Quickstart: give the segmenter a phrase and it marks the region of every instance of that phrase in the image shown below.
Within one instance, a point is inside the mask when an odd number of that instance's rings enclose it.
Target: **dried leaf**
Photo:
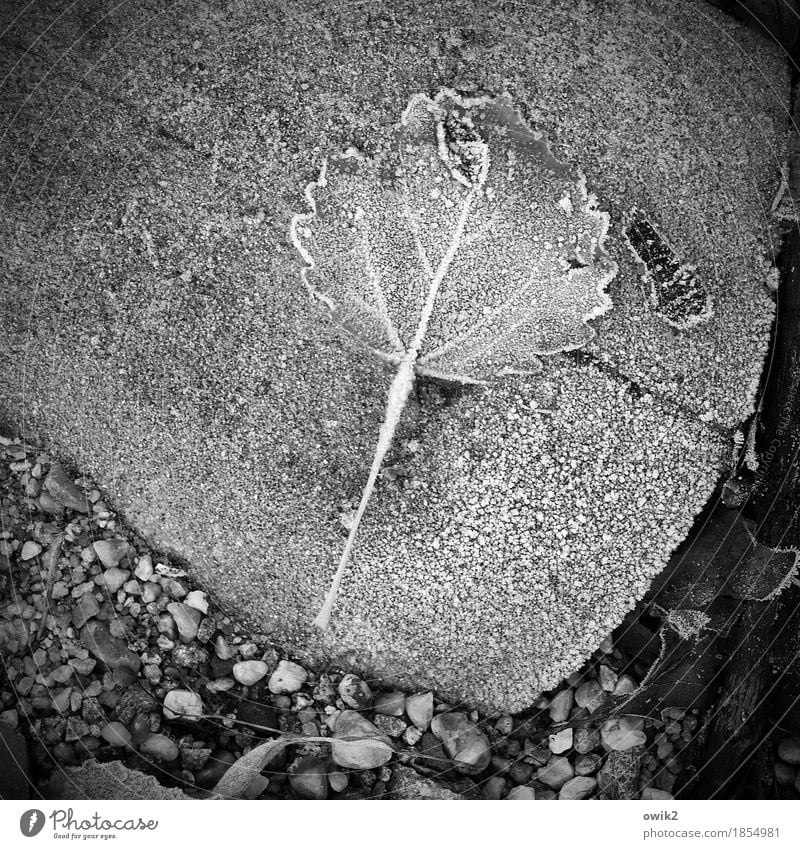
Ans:
[[[323,741],[327,742],[326,738],[290,736],[280,738],[268,741],[256,747],[236,761],[226,772],[212,791],[215,797],[219,798],[236,799],[243,798],[248,788],[261,771],[287,746],[312,742]]]
[[[369,160],[353,149],[325,162],[318,180],[305,189],[310,212],[293,216],[290,237],[305,263],[301,276],[308,289],[328,308],[335,321],[369,349],[397,367],[372,467],[333,585],[316,624],[325,627],[369,497],[417,373],[470,384],[537,367],[537,356],[579,348],[595,335],[587,323],[612,307],[605,288],[617,269],[602,248],[609,217],[597,209],[579,169],[555,160],[542,134],[529,129],[507,97],[465,99],[445,89],[434,100],[420,94],[412,98],[395,130],[392,146]]]

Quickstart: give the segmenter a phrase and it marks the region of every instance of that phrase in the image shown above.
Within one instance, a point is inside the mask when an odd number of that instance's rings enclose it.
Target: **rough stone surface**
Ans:
[[[387,798],[399,800],[461,800],[465,797],[442,786],[433,780],[419,775],[416,771],[409,767],[399,765],[394,768]]]
[[[602,768],[597,774],[598,785],[601,792],[611,799],[632,799],[637,797],[638,780],[644,751],[642,746],[624,751],[610,751]]]
[[[647,588],[712,491],[729,448],[725,431],[752,411],[752,388],[768,344],[772,305],[764,287],[764,213],[776,192],[788,94],[786,67],[774,47],[703,3],[655,1],[644,16],[635,0],[621,1],[607,18],[569,1],[486,5],[480,37],[466,28],[458,46],[444,40],[473,17],[473,5],[461,0],[433,10],[399,0],[386,20],[346,5],[287,15],[278,7],[239,2],[210,17],[199,0],[189,0],[165,15],[157,0],[145,0],[135,9],[31,4],[9,28],[2,50],[3,177],[0,384],[5,416],[23,430],[40,433],[111,494],[130,520],[161,548],[185,557],[204,587],[296,656],[326,661],[355,656],[360,674],[510,710],[523,708],[581,664]],[[608,248],[621,269],[609,292],[615,307],[599,321],[587,357],[555,356],[537,373],[481,388],[423,386],[406,411],[394,450],[403,483],[383,477],[370,505],[327,639],[310,630],[343,541],[333,515],[360,495],[383,413],[388,372],[332,326],[298,284],[299,263],[286,244],[287,227],[324,155],[355,145],[369,152],[384,142],[410,95],[455,83],[511,93],[534,127],[548,132],[559,159],[580,164],[611,221]],[[713,291],[715,315],[689,332],[677,331],[659,319],[641,288],[641,268],[624,242],[625,217],[639,206]]]

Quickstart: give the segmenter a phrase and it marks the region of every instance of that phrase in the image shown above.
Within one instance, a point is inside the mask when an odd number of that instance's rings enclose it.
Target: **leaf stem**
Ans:
[[[323,605],[313,624],[323,631],[327,630],[343,575],[350,558],[360,524],[373,490],[385,456],[391,446],[395,432],[415,379],[415,366],[433,311],[438,290],[458,250],[475,194],[474,188],[466,197],[448,249],[431,279],[427,295],[413,339],[402,359],[388,391],[386,414],[380,430],[378,442],[366,484],[332,583]],[[418,235],[414,235],[419,250],[424,254]]]
[[[386,454],[391,446],[398,423],[414,381],[414,364],[417,358],[416,351],[410,349],[404,356],[389,388],[385,420],[381,426],[378,442],[366,484],[338,566],[324,604],[315,620],[314,625],[324,631],[328,627],[330,618],[344,571],[350,558],[360,523],[365,511]]]

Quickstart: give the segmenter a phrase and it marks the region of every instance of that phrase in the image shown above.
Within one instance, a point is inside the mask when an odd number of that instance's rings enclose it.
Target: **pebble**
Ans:
[[[537,770],[536,777],[538,781],[554,790],[560,790],[561,787],[574,776],[574,771],[572,766],[567,758],[559,756],[553,756],[544,767]]]
[[[21,560],[26,561],[30,560],[38,556],[43,550],[41,545],[37,542],[28,540],[24,543],[21,550],[20,555]]]
[[[575,692],[575,703],[580,707],[585,708],[591,713],[598,709],[603,703],[606,697],[598,681],[594,680],[589,680],[580,685]]]
[[[172,651],[172,661],[177,667],[199,670],[208,662],[208,653],[202,648],[196,645],[178,645]]]
[[[581,800],[585,799],[594,791],[597,786],[597,782],[594,778],[582,776],[578,776],[567,781],[563,784],[559,792],[558,800]]]
[[[780,786],[790,786],[794,783],[797,771],[792,765],[779,761],[775,763],[774,768],[776,783]]]
[[[481,772],[490,764],[492,753],[490,743],[485,733],[462,713],[456,712],[445,712],[435,716],[430,725],[432,733],[441,741],[447,756],[453,760],[457,771],[467,774],[476,774]]]
[[[536,800],[536,793],[534,788],[526,786],[519,786],[513,788],[506,797],[506,800]]]
[[[236,681],[244,686],[251,686],[255,684],[266,676],[269,670],[268,666],[264,661],[250,660],[246,660],[234,664],[232,672],[233,676]]]
[[[224,661],[229,660],[236,656],[237,652],[236,648],[229,645],[223,636],[219,635],[215,641],[215,653],[217,657]]]
[[[74,672],[73,667],[67,664],[58,667],[50,672],[48,676],[53,682],[64,684],[71,678]]]
[[[180,750],[181,763],[183,767],[194,772],[204,768],[210,757],[212,752],[210,748],[201,746],[181,745]]]
[[[102,578],[104,584],[107,590],[112,594],[116,593],[123,586],[130,576],[130,572],[116,567],[110,567],[103,573]]]
[[[410,726],[404,731],[402,739],[410,746],[415,746],[422,738],[424,736],[424,732],[414,726]]]
[[[323,800],[327,798],[329,785],[326,762],[319,758],[313,757],[306,757],[295,762],[289,772],[289,783],[294,793],[304,799],[317,800]]]
[[[343,710],[336,717],[334,728],[334,737],[339,738],[350,738],[359,739],[375,737],[388,742],[388,738],[366,717],[354,710]]]
[[[122,559],[127,555],[128,549],[127,542],[121,539],[113,539],[101,540],[93,543],[93,547],[102,564],[106,569],[110,568],[117,567]]]
[[[644,744],[647,737],[641,729],[642,722],[637,717],[623,717],[611,719],[604,723],[601,729],[601,738],[604,745],[614,751],[622,752]]]
[[[73,482],[60,462],[53,462],[44,482],[45,487],[53,498],[66,508],[83,513],[89,513],[89,508],[85,492]]]
[[[176,689],[168,692],[164,698],[163,709],[164,714],[167,719],[182,719],[194,721],[198,720],[202,717],[204,710],[202,701],[199,695],[188,690]]]
[[[636,691],[637,685],[633,678],[628,675],[621,675],[618,679],[612,693],[615,696],[631,695]]]
[[[601,739],[599,731],[595,728],[579,727],[574,729],[573,740],[573,747],[578,754],[587,754],[600,745]]]
[[[211,753],[205,766],[195,774],[197,785],[205,789],[210,789],[214,787],[237,759],[233,753],[224,749],[216,748]]]
[[[598,674],[598,679],[602,690],[609,692],[613,692],[616,686],[618,679],[617,673],[604,664],[599,667]]]
[[[406,723],[402,719],[398,717],[381,714],[375,714],[374,723],[379,730],[389,736],[394,738],[399,737],[403,734],[407,727]]]
[[[169,762],[176,760],[179,753],[179,747],[175,742],[163,734],[155,733],[150,733],[140,745],[139,750],[141,754],[156,757],[164,761]]]
[[[172,616],[177,627],[180,640],[185,643],[190,643],[196,637],[201,617],[201,612],[181,602],[172,602],[167,605],[167,609]]]
[[[0,712],[0,723],[14,729],[18,728],[19,720],[18,710],[14,709],[10,709]]]
[[[520,761],[518,761],[511,764],[508,770],[508,777],[516,784],[527,784],[531,779],[533,775],[534,769],[533,765]]]
[[[121,747],[130,745],[132,740],[132,735],[125,726],[120,722],[110,722],[103,726],[100,733],[103,738],[113,747]]]
[[[375,699],[374,708],[375,713],[390,716],[399,717],[403,715],[405,704],[405,694],[400,691],[393,691],[379,694]]]
[[[557,733],[549,735],[548,742],[548,747],[553,754],[561,754],[571,748],[573,743],[573,730],[571,727],[562,730]]]
[[[86,623],[80,631],[80,640],[93,656],[113,670],[123,667],[137,671],[141,665],[141,661],[138,656],[129,650],[125,641],[112,635],[107,624],[93,619]]]
[[[337,770],[332,770],[328,775],[328,782],[332,791],[337,793],[342,792],[348,787],[349,781],[348,774]]]
[[[76,628],[82,628],[85,623],[99,613],[99,604],[93,594],[87,593],[80,598],[76,605],[73,606],[72,613],[72,619],[73,623]]]
[[[800,764],[800,737],[791,737],[782,740],[778,747],[778,757],[786,763],[794,765]]]
[[[602,758],[596,753],[592,752],[580,755],[575,759],[574,768],[577,775],[582,776],[592,775],[598,771],[602,762]]]
[[[321,674],[318,682],[313,689],[313,696],[314,700],[328,706],[332,705],[336,701],[337,695],[337,690],[334,686],[329,676],[323,673]]]
[[[146,582],[150,581],[154,574],[152,558],[146,554],[140,557],[134,570],[135,577],[142,581]]]
[[[362,710],[371,706],[373,699],[372,691],[366,683],[356,675],[352,673],[348,673],[342,677],[338,687],[339,694],[345,704],[354,709],[358,710]]]
[[[571,688],[567,688],[558,692],[550,701],[548,709],[551,721],[556,724],[564,722],[568,719],[570,711],[574,703],[574,692]]]
[[[301,689],[308,677],[308,673],[302,666],[290,661],[282,660],[270,677],[268,687],[271,693],[276,694],[294,693]]]
[[[335,741],[331,749],[332,760],[339,766],[357,770],[366,771],[375,769],[387,763],[395,753],[384,737],[381,741],[369,740],[348,741],[339,745]],[[362,773],[358,777],[360,781],[366,776]],[[374,780],[374,773],[371,779]]]
[[[52,698],[52,706],[55,712],[59,714],[66,714],[69,710],[72,691],[72,688],[67,688],[54,694]]]
[[[674,797],[672,793],[651,787],[647,787],[642,790],[641,799],[647,801],[666,801],[674,799]]]
[[[408,696],[405,701],[405,710],[406,714],[414,726],[423,732],[427,731],[431,724],[433,717],[433,692],[425,692]]]
[[[188,592],[184,600],[185,604],[199,611],[204,615],[208,613],[209,607],[208,599],[206,593],[198,590]]]
[[[142,587],[141,594],[142,602],[146,604],[152,603],[158,600],[162,593],[161,585],[153,582],[146,582]]]
[[[483,795],[483,799],[486,800],[494,801],[502,799],[505,792],[506,783],[504,778],[500,776],[494,776],[485,783]]]
[[[254,777],[244,792],[242,798],[246,800],[253,800],[257,798],[266,790],[269,785],[269,778],[259,774]]]
[[[512,734],[514,726],[513,718],[507,714],[499,718],[495,724],[494,729],[496,733],[502,737],[507,737]]]

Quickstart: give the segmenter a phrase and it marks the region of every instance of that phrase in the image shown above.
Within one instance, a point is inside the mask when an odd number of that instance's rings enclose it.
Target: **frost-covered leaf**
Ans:
[[[528,128],[507,97],[464,99],[447,89],[433,99],[418,94],[409,101],[389,147],[369,160],[354,149],[325,161],[319,178],[305,189],[310,211],[292,217],[290,238],[305,262],[301,275],[309,290],[327,306],[336,321],[372,351],[397,366],[374,459],[331,589],[315,624],[325,629],[363,514],[417,372],[461,382],[485,381],[505,373],[536,368],[538,356],[581,347],[595,334],[586,322],[612,307],[605,288],[617,269],[602,248],[609,217],[597,210],[579,169],[556,161],[542,135]]]
[[[597,210],[579,169],[556,161],[542,135],[526,126],[508,97],[463,99],[447,89],[433,99],[420,94],[412,98],[395,130],[393,146],[369,160],[354,150],[327,160],[317,181],[306,189],[311,212],[294,217],[291,238],[306,262],[302,278],[344,328],[382,356],[398,364],[413,343],[433,285],[437,287],[416,360],[417,371],[465,381],[485,380],[507,369],[523,369],[536,363],[534,356],[582,347],[594,334],[586,322],[612,307],[604,289],[617,269],[601,248],[609,218]]]

